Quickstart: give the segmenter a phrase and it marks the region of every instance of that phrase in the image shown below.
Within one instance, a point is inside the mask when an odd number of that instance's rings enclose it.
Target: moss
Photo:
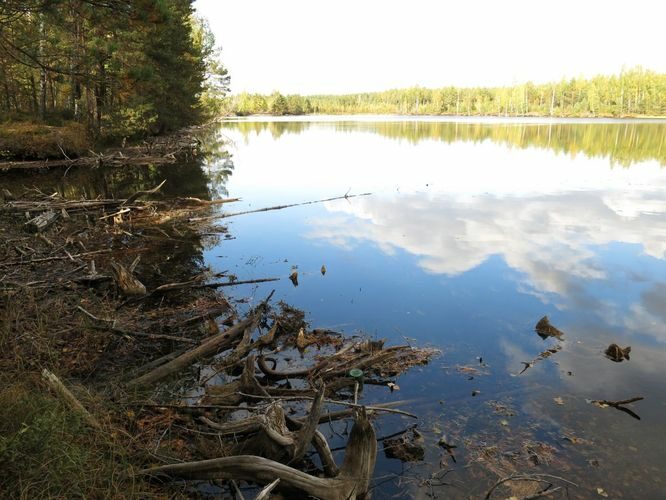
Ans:
[[[70,157],[80,156],[91,148],[91,143],[88,137],[84,126],[74,122],[66,122],[59,126],[52,126],[26,121],[20,122],[0,124],[0,158],[11,159],[32,159],[63,158],[63,153]]]

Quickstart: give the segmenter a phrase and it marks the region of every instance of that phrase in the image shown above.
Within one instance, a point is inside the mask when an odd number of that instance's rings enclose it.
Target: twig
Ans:
[[[626,413],[638,420],[641,420],[640,416],[630,409],[623,406],[637,401],[643,400],[645,398],[641,396],[619,401],[599,400],[595,400],[589,401],[593,404],[602,408],[611,407]]]
[[[166,179],[153,189],[141,191],[138,191],[125,200],[121,205],[122,206],[130,204],[137,199],[142,196],[148,195],[149,194],[153,194],[160,190],[161,187],[166,183]]]
[[[256,500],[264,500],[270,498],[270,494],[273,489],[277,486],[280,481],[280,478],[278,478],[263,488],[260,492],[255,499]]]
[[[225,214],[219,214],[211,216],[190,218],[188,222],[195,222],[213,220],[254,213],[278,210],[294,207],[320,203],[337,200],[371,195],[373,193],[364,193],[356,195],[347,195],[318,200],[297,203],[291,204],[274,206],[251,210]]]
[[[418,419],[417,415],[400,410],[381,407],[379,406],[370,406],[335,400],[324,399],[324,403],[348,406],[354,408],[364,408],[369,411],[380,411],[404,415],[413,418]],[[239,395],[250,398],[278,400],[313,400],[316,398],[309,396],[282,397],[276,396],[261,396],[253,395],[241,392],[238,392]]]
[[[69,254],[67,256],[57,257],[50,257],[26,260],[19,260],[1,263],[0,262],[0,267],[9,267],[19,265],[23,265],[59,260],[72,260],[78,258],[105,253],[109,253],[113,251],[112,249],[103,249],[94,251],[81,253],[73,255]]]

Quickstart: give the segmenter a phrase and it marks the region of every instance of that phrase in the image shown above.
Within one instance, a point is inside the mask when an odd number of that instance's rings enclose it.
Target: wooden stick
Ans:
[[[99,423],[85,408],[79,401],[59,379],[56,375],[45,368],[42,371],[42,377],[53,391],[57,393],[68,406],[82,417],[89,426],[97,429],[101,429],[101,425]]]
[[[279,484],[281,478],[277,478],[277,479],[262,489],[256,497],[255,500],[267,500],[270,498],[270,494],[273,489]]]
[[[194,363],[200,359],[207,356],[213,355],[221,349],[225,348],[232,344],[237,337],[243,334],[246,328],[254,329],[258,323],[267,306],[267,304],[274,292],[274,290],[246,319],[224,331],[207,339],[197,347],[188,351],[172,360],[137,378],[129,382],[126,387],[138,387],[151,384],[168,376]]]
[[[9,267],[19,265],[24,265],[59,260],[65,260],[78,258],[105,253],[109,253],[113,251],[112,249],[103,249],[99,250],[60,257],[50,257],[27,260],[17,260],[8,262],[0,263],[0,267]]]
[[[209,338],[197,347],[186,352],[172,360],[161,365],[149,372],[131,381],[127,384],[127,388],[146,386],[158,381],[194,363],[200,359],[214,354],[220,350],[229,347],[237,337],[243,333],[245,329],[257,324],[261,313],[256,312],[249,317],[230,328],[214,336]]]
[[[364,408],[368,411],[380,411],[408,416],[412,418],[418,419],[418,416],[401,410],[392,409],[380,406],[369,406],[342,401],[334,400],[324,399],[325,403],[348,406],[354,408]],[[259,396],[240,392],[239,394],[245,397],[261,399],[282,400],[312,400],[315,398],[307,395],[291,397],[267,396]]]
[[[356,197],[367,196],[371,195],[373,193],[364,193],[356,195],[347,195],[312,201],[303,202],[291,204],[274,206],[251,210],[225,214],[220,214],[211,216],[190,218],[188,222],[195,222],[220,219],[227,218],[235,216],[268,211],[280,210],[293,207],[308,205],[343,199],[348,199]]]
[[[159,185],[152,189],[148,190],[138,191],[132,195],[123,202],[122,201],[121,206],[128,205],[130,204],[140,197],[146,195],[153,194],[160,190],[162,186],[167,182],[165,178]]]

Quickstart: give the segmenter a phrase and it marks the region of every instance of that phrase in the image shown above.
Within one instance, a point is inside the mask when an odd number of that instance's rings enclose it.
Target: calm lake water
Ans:
[[[205,252],[205,258],[218,270],[233,269],[241,279],[288,275],[298,265],[299,287],[285,280],[276,286],[280,298],[307,311],[311,324],[439,348],[443,355],[423,369],[413,371],[397,380],[401,390],[392,394],[385,388],[366,388],[367,400],[416,399],[410,409],[418,414],[427,449],[425,461],[408,464],[379,456],[377,497],[399,496],[482,497],[496,479],[514,472],[550,472],[580,484],[573,497],[598,496],[597,487],[613,498],[658,497],[666,488],[666,325],[666,127],[664,123],[515,120],[445,120],[337,117],[303,120],[236,120],[222,124],[221,135],[229,140],[233,171],[225,185],[229,195],[244,197],[239,210],[367,192],[370,196],[238,217],[228,224],[235,239]],[[586,400],[623,400],[636,396],[646,398],[630,406],[642,420],[611,408],[601,409]],[[563,341],[540,339],[533,327],[544,314],[565,333]],[[603,355],[610,342],[632,347],[631,359],[617,364]],[[389,434],[413,422],[397,417],[383,417],[377,424],[378,435]],[[559,343],[563,349],[518,375],[538,354]],[[443,434],[452,445],[456,463],[437,443]],[[318,272],[323,263],[328,271],[324,277]]]
[[[315,117],[308,119],[241,119],[224,122],[209,145],[213,153],[205,164],[186,164],[134,172],[71,173],[49,181],[70,196],[119,195],[166,180],[165,194],[244,198],[224,210],[237,211],[370,192],[367,196],[240,216],[223,221],[233,238],[203,245],[198,258],[218,272],[229,270],[241,279],[287,276],[298,267],[299,287],[288,280],[234,290],[235,297],[259,300],[275,287],[277,298],[306,311],[311,325],[437,348],[443,353],[430,364],[398,378],[399,391],[391,393],[387,387],[365,387],[363,401],[414,400],[402,408],[417,413],[426,448],[425,460],[406,464],[385,457],[380,443],[374,494],[378,498],[398,497],[481,498],[497,479],[515,472],[556,474],[580,485],[570,490],[572,498],[599,497],[598,487],[611,498],[658,498],[666,489],[666,122],[511,119],[418,119],[394,117]],[[416,422],[391,414],[375,421],[378,436],[392,434]],[[624,400],[637,396],[646,398],[629,406],[641,419],[615,409],[596,407],[589,400]],[[565,334],[563,340],[539,338],[533,327],[544,314]],[[615,363],[604,356],[610,343],[631,347],[631,360]],[[437,444],[442,437],[455,446],[453,456]],[[345,441],[324,426],[334,448]],[[539,354],[554,346],[562,349],[540,361]]]

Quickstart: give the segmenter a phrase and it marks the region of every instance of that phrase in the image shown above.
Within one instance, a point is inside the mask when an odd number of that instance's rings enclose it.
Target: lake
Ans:
[[[289,275],[293,266],[299,267],[299,287],[284,279],[277,287],[280,298],[307,311],[310,323],[351,333],[360,332],[395,342],[437,346],[443,354],[430,365],[399,378],[400,393],[381,388],[365,389],[368,400],[416,399],[408,410],[418,413],[426,447],[426,461],[406,464],[379,454],[376,497],[403,496],[482,497],[494,481],[513,472],[552,472],[580,485],[573,496],[598,496],[597,488],[612,497],[658,497],[666,486],[666,449],[659,444],[666,429],[666,199],[666,124],[662,122],[513,119],[416,119],[400,117],[315,117],[307,119],[241,119],[224,122],[219,133],[229,141],[233,172],[224,183],[229,196],[243,196],[242,210],[369,192],[369,196],[236,217],[228,224],[234,239],[204,253],[216,270],[232,269],[242,279]],[[563,341],[539,338],[533,327],[544,314],[564,333]],[[588,400],[623,400],[638,396],[646,399],[629,405],[641,419],[615,409],[597,407]],[[378,435],[390,434],[411,423],[400,417],[383,417],[377,424]],[[630,361],[613,362],[603,354],[610,343],[632,347]],[[556,345],[562,350],[535,362],[539,354]],[[437,443],[444,434],[457,461]],[[534,364],[523,373],[524,362]]]
[[[277,283],[238,287],[232,293],[236,299],[255,303],[276,288],[276,298],[306,311],[311,326],[441,349],[439,358],[398,378],[399,392],[382,386],[364,387],[362,402],[412,400],[401,408],[419,415],[418,425],[425,447],[425,460],[407,463],[385,457],[380,442],[374,489],[375,498],[482,498],[497,479],[516,473],[552,473],[579,485],[570,489],[572,497],[656,498],[666,489],[666,449],[663,445],[666,404],[666,122],[642,120],[454,119],[395,117],[312,117],[304,118],[247,118],[226,120],[206,142],[208,159],[140,171],[97,170],[44,175],[42,182],[70,196],[120,195],[167,180],[163,194],[212,198],[241,196],[243,201],[225,206],[224,211],[242,211],[365,193],[369,195],[238,216],[219,221],[230,229],[227,239],[212,238],[197,249],[196,258],[217,272],[229,271],[242,280],[281,276]],[[391,435],[415,423],[407,417],[388,415],[375,420],[377,436]],[[535,324],[545,315],[564,335],[542,339],[535,331]],[[630,359],[615,363],[604,354],[611,343],[631,348]],[[345,425],[321,426],[334,447],[343,446]],[[625,405],[635,415],[591,401],[619,401],[641,396],[645,399]],[[286,279],[295,268],[299,272],[298,287]],[[440,439],[456,448],[439,446]]]

